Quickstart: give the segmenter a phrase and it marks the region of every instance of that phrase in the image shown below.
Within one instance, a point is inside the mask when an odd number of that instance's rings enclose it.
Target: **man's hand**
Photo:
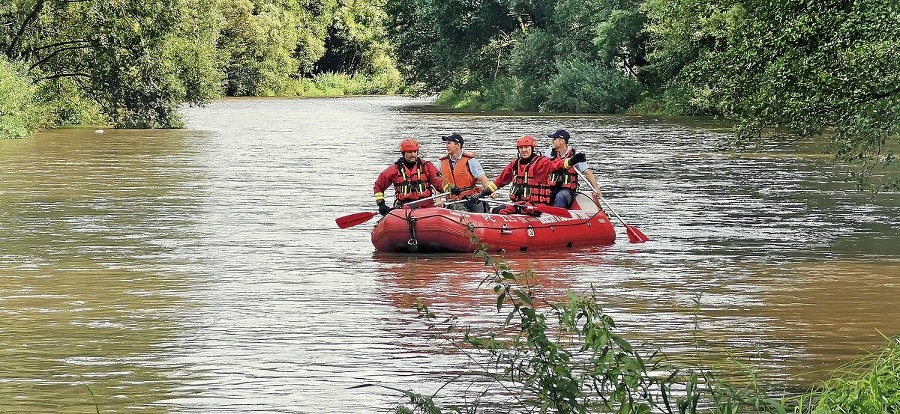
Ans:
[[[487,188],[486,188],[480,193],[480,197],[482,198],[491,196],[494,192],[491,190]]]
[[[460,195],[462,191],[461,189],[455,186],[453,186],[450,190],[449,192],[453,195],[456,196]]]
[[[570,166],[574,166],[574,165],[579,163],[586,162],[586,155],[583,153],[576,153],[571,159]]]
[[[383,200],[382,200],[378,202],[379,214],[383,216],[385,216],[390,210],[390,209]]]

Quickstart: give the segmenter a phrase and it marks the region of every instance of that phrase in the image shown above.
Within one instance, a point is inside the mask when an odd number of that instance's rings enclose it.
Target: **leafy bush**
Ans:
[[[522,82],[512,77],[502,76],[496,79],[487,86],[483,95],[483,99],[488,109],[497,110],[517,110],[521,109],[525,106],[522,101],[519,92],[522,87]]]
[[[481,93],[478,91],[462,91],[454,89],[443,90],[435,101],[435,104],[447,106],[458,109],[462,108],[469,109],[484,109],[484,104]]]
[[[541,105],[541,110],[550,112],[597,113],[616,113],[623,112],[635,102],[640,95],[641,87],[638,83],[617,70],[578,60],[561,64],[557,73],[549,82],[549,99]]]
[[[443,90],[435,101],[435,104],[459,109],[478,110],[492,110],[507,111],[526,110],[530,107],[536,110],[537,104],[531,105],[527,102],[530,97],[526,92],[522,81],[512,77],[502,76],[488,83],[483,87],[479,87],[474,90],[461,88],[450,88]],[[538,99],[543,100],[543,95]]]
[[[348,75],[350,74],[329,72],[315,75],[311,78],[303,78],[295,82],[293,88],[287,88],[283,94],[310,97],[339,96],[357,95],[390,94],[400,92],[402,88],[399,74],[381,73],[371,76],[360,74]]]
[[[47,124],[53,126],[76,125],[107,125],[111,122],[103,114],[95,101],[87,97],[71,78],[61,78],[41,83],[38,87],[37,94],[45,103],[47,115]]]
[[[693,99],[692,94],[693,92],[689,83],[677,78],[670,81],[658,91],[645,93],[641,100],[633,105],[628,109],[628,113],[643,115],[688,116],[693,115],[718,114],[714,108],[706,107],[700,107],[698,102]]]
[[[9,62],[5,57],[0,56],[0,138],[20,138],[27,137],[41,125],[41,117],[42,109],[36,101],[36,90],[30,78],[25,75],[24,65]]]

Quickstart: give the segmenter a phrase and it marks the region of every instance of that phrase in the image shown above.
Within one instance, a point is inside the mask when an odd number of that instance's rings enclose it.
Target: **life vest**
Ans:
[[[459,159],[451,170],[449,154],[440,158],[441,165],[440,166],[442,176],[447,184],[444,190],[448,191],[454,186],[463,191],[458,196],[448,195],[448,199],[454,200],[470,196],[481,192],[481,187],[477,185],[476,177],[472,176],[468,163],[470,159],[475,158],[475,154],[471,152],[463,152]]]
[[[510,191],[510,199],[514,201],[527,201],[533,203],[550,204],[550,189],[545,182],[540,182],[534,178],[533,173],[534,161],[540,158],[541,156],[534,155],[528,163],[523,164],[520,159],[515,160],[514,171],[515,176],[511,184]]]
[[[553,188],[563,188],[577,190],[578,188],[578,175],[575,168],[573,164],[569,169],[561,168],[551,172],[548,177],[548,185]],[[575,153],[575,147],[569,147],[563,156],[560,156],[555,148],[551,150],[551,159],[562,159],[571,158]]]
[[[432,196],[429,184],[429,179],[425,171],[425,167],[421,160],[417,158],[416,163],[413,167],[407,168],[402,158],[395,163],[398,170],[399,174],[394,177],[393,182],[395,191],[396,203],[400,205],[412,201]]]

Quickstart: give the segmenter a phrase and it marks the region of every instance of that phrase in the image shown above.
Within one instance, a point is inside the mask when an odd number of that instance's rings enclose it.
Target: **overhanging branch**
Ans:
[[[74,46],[62,48],[55,50],[47,56],[29,66],[29,70],[32,70],[41,65],[45,63],[54,57],[58,54],[68,50],[86,49],[91,47],[88,44],[83,46]]]
[[[28,26],[35,20],[46,2],[46,0],[38,0],[30,13],[22,23],[15,37],[14,36],[6,50],[6,56],[12,60],[16,60],[13,56],[13,51],[19,42]]]
[[[75,77],[79,78],[86,77],[90,77],[90,74],[86,73],[76,72],[72,72],[68,73],[59,73],[38,78],[35,79],[35,83],[46,80],[50,80],[55,79],[66,77]]]

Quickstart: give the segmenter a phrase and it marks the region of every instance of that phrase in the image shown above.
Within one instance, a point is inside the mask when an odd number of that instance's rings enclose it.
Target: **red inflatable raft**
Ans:
[[[435,207],[427,208],[405,208],[392,210],[375,225],[371,235],[372,242],[377,251],[392,252],[474,252],[478,247],[469,239],[472,233],[492,251],[523,251],[582,247],[613,244],[616,236],[614,228],[596,200],[579,192],[570,212],[570,218],[544,213],[539,216],[472,213]]]

